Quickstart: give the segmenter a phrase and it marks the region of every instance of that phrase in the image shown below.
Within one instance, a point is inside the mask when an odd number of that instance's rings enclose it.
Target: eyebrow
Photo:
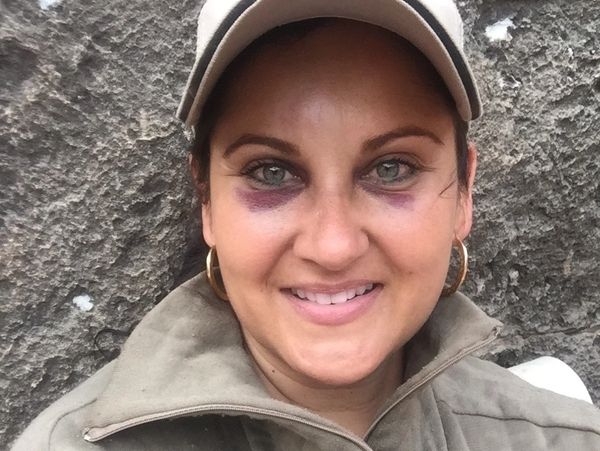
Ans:
[[[239,148],[245,145],[260,145],[270,147],[279,151],[285,154],[298,154],[299,152],[298,148],[291,143],[274,137],[252,134],[244,134],[226,148],[224,154],[225,159]]]
[[[411,137],[421,137],[428,138],[437,144],[444,145],[443,141],[435,134],[433,132],[417,126],[408,126],[404,127],[400,127],[385,134],[376,136],[367,140],[363,146],[363,151],[370,151],[381,147],[387,143],[395,139]]]
[[[287,141],[277,138],[269,136],[246,133],[241,136],[226,148],[224,152],[224,158],[228,157],[241,147],[245,145],[260,145],[272,148],[281,152],[281,153],[291,155],[300,153],[298,147]],[[371,151],[381,147],[392,140],[397,139],[411,137],[422,137],[427,138],[438,144],[443,145],[443,141],[431,131],[415,126],[408,126],[406,127],[400,127],[387,133],[370,138],[363,144],[362,149],[365,152]]]

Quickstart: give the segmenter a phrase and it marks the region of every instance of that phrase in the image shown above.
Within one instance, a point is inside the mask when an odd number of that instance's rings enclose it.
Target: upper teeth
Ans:
[[[315,292],[299,289],[292,288],[291,290],[294,295],[302,299],[306,299],[309,301],[324,305],[329,304],[340,304],[352,299],[358,295],[363,295],[364,293],[373,289],[373,284],[370,283],[363,286],[345,290],[331,294]]]

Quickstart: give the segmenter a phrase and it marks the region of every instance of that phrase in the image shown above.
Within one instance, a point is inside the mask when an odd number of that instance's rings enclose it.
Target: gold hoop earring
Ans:
[[[217,296],[223,300],[228,301],[229,299],[224,289],[220,287],[217,282],[215,273],[219,266],[213,267],[215,263],[218,265],[218,258],[216,254],[216,249],[213,245],[209,251],[206,258],[206,272],[209,283],[211,287]]]
[[[446,285],[443,289],[441,295],[444,297],[449,296],[455,293],[460,287],[464,281],[466,277],[468,269],[468,253],[466,248],[463,242],[456,237],[453,243],[453,247],[457,248],[459,255],[460,261],[460,265],[458,273],[454,281],[451,285]]]

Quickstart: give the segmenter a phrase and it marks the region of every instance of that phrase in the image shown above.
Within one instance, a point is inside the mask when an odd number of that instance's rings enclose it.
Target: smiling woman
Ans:
[[[479,98],[460,47],[462,27],[452,1],[371,1],[290,2],[282,0],[243,2],[208,1],[201,13],[198,56],[180,110],[180,117],[195,130],[195,140],[189,160],[202,208],[202,234],[210,249],[206,271],[176,290],[143,320],[127,343],[119,359],[41,415],[16,445],[16,449],[69,449],[133,449],[350,450],[435,449],[462,450],[513,449],[594,450],[600,448],[600,415],[594,407],[535,388],[503,369],[469,355],[494,340],[500,326],[456,290],[465,274],[462,267],[456,282],[445,288],[452,248],[458,249],[466,266],[463,242],[472,226],[472,194],[477,158],[475,146],[466,144],[467,123],[479,115]]]
[[[220,89],[220,114],[208,136],[210,151],[210,196],[203,206],[204,236],[208,245],[217,249],[224,286],[242,329],[246,344],[274,394],[297,404],[319,404],[323,390],[354,384],[353,393],[365,416],[348,424],[336,415],[328,416],[362,436],[379,406],[395,389],[403,368],[402,348],[430,316],[442,290],[454,238],[464,239],[470,227],[471,189],[475,166],[475,152],[471,149],[468,182],[464,192],[458,188],[453,109],[432,65],[409,44],[388,31],[354,21],[318,20],[298,25],[294,31],[305,30],[303,38],[290,42],[279,29],[279,39],[268,36],[234,67],[233,82]],[[340,396],[337,400],[343,406],[349,401]],[[327,408],[340,410],[332,402]]]

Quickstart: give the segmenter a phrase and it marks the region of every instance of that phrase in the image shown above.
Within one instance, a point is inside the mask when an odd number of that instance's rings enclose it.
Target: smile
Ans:
[[[365,295],[373,290],[375,286],[372,282],[358,287],[351,288],[332,293],[327,293],[293,288],[289,289],[294,296],[302,300],[315,303],[322,305],[337,304],[343,304],[359,296]]]

